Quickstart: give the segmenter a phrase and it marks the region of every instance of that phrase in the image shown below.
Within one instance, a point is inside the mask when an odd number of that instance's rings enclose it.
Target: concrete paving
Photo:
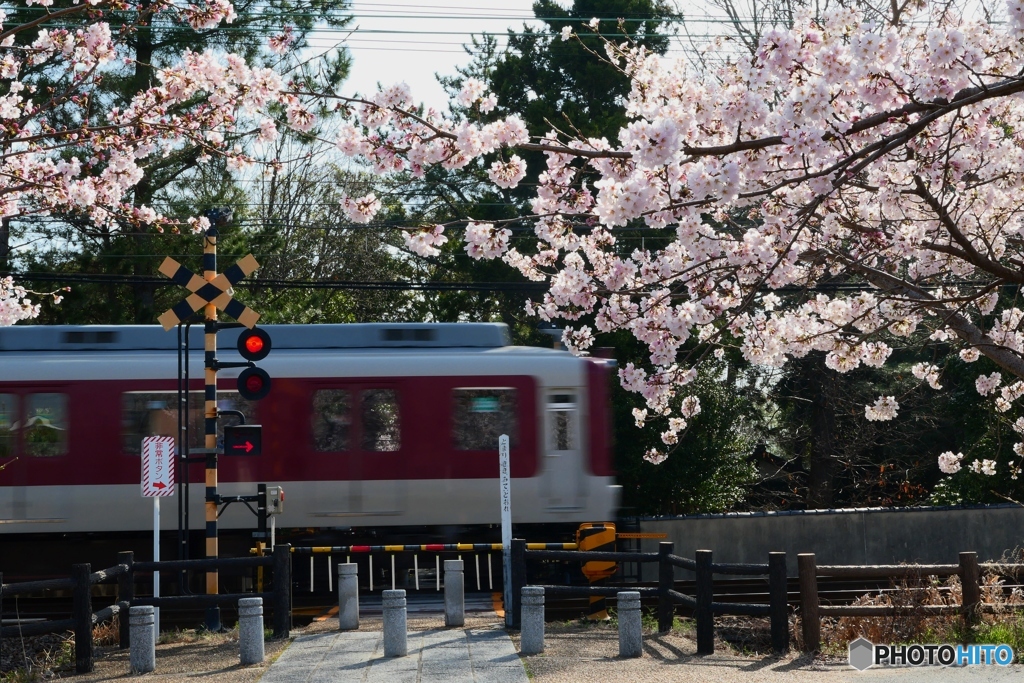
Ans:
[[[298,637],[268,669],[259,683],[326,683],[339,681],[371,683],[528,683],[526,672],[508,635],[500,626],[459,629],[433,629],[408,632],[408,656],[385,658],[383,654],[383,632],[364,631],[315,633]]]

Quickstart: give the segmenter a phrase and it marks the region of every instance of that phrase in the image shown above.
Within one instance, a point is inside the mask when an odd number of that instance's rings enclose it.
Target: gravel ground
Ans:
[[[941,669],[937,668],[869,670],[861,673],[851,669],[845,661],[794,655],[782,657],[737,654],[736,650],[718,639],[719,646],[714,655],[697,657],[692,632],[676,631],[663,635],[644,634],[644,657],[636,659],[618,659],[617,630],[610,624],[585,625],[572,622],[547,624],[545,653],[522,658],[533,683],[882,683],[929,683],[933,681],[956,683],[1005,682],[1024,680],[1024,667],[976,667],[968,669]],[[267,668],[287,646],[288,641],[266,641],[266,663],[242,668],[238,662],[237,633],[197,636],[186,632],[179,638],[157,645],[157,671],[140,678],[155,683],[257,683]],[[128,653],[113,647],[98,647],[95,672],[76,676],[72,670],[55,670],[46,678],[66,678],[77,683],[135,679],[128,672]],[[443,627],[443,615],[409,614],[409,630]],[[292,631],[293,635],[334,630],[338,622],[332,618]],[[467,614],[467,627],[490,625],[500,620],[493,614],[472,613]],[[361,619],[361,630],[381,630],[380,616]],[[512,639],[518,649],[519,633],[512,632]]]
[[[522,658],[532,683],[863,683],[1001,682],[1024,680],[1024,667],[975,667],[970,669],[910,668],[856,671],[844,660],[792,654],[783,657],[767,656],[743,656],[716,637],[716,651],[713,655],[697,657],[693,633],[674,631],[667,634],[644,634],[644,656],[636,659],[618,659],[617,628],[607,624],[588,625],[548,623],[546,627],[545,652]],[[512,638],[518,650],[519,636],[513,633]]]

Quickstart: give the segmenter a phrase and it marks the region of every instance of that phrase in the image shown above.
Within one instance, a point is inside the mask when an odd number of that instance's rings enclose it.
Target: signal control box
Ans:
[[[279,514],[283,513],[284,500],[285,496],[283,487],[277,486],[268,486],[266,490],[266,509],[268,515]]]

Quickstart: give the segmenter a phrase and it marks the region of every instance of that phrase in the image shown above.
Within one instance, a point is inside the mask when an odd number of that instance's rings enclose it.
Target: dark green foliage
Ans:
[[[742,503],[749,487],[755,484],[757,472],[749,457],[754,445],[755,403],[749,394],[753,387],[738,385],[728,362],[710,361],[702,370],[696,381],[682,390],[671,403],[673,417],[679,417],[679,404],[684,396],[695,395],[701,400],[701,413],[688,420],[688,428],[679,434],[678,444],[671,448],[662,442],[660,435],[667,428],[666,417],[649,416],[643,429],[636,427],[633,408],[645,409],[644,398],[624,390],[616,380],[612,395],[617,480],[623,487],[623,515],[684,514],[733,510]],[[635,362],[644,354],[641,345],[628,331],[621,331],[600,337],[600,345],[614,344],[612,351],[621,366],[627,362]],[[651,448],[671,452],[664,462],[654,465],[643,458]]]
[[[346,0],[245,0],[233,4],[238,17],[230,24],[197,31],[164,13],[111,12],[105,15],[116,38],[120,37],[119,57],[132,61],[104,72],[101,88],[88,93],[89,106],[58,109],[49,119],[57,127],[74,125],[85,111],[91,123],[103,123],[103,115],[113,107],[123,107],[136,93],[157,84],[157,70],[176,62],[184,50],[236,52],[252,64],[276,67],[295,83],[326,90],[335,89],[347,75],[350,61],[345,49],[337,49],[310,63],[296,63],[293,55],[307,47],[314,26],[341,29],[351,21]],[[165,253],[186,261],[188,254],[198,253],[197,238],[166,235],[128,221],[98,227],[81,215],[31,217],[0,232],[0,261],[7,261],[10,245],[28,236],[43,235],[47,239],[19,264],[23,269],[68,273],[84,272],[153,278]],[[171,219],[183,220],[211,206],[233,206],[237,225],[244,224],[247,197],[218,159],[202,164],[204,150],[195,145],[185,145],[164,156],[157,155],[145,163],[145,175],[125,201],[134,206],[152,206]],[[38,322],[150,323],[174,297],[147,283],[132,286],[78,285],[60,308],[49,307]],[[54,69],[39,69],[22,74],[25,81],[37,85],[41,94],[59,92],[64,83],[54,81]],[[279,57],[265,48],[266,40],[290,26],[295,40],[288,55]],[[272,248],[275,238],[262,226],[249,236],[252,249]],[[41,7],[18,8],[8,19],[17,23],[38,16]],[[72,28],[90,21],[90,14],[74,14],[61,21]],[[64,154],[86,159],[92,152],[68,148]],[[70,0],[56,0],[51,10],[70,5]],[[19,33],[18,40],[33,40],[34,32]],[[245,134],[248,125],[242,120],[238,134]],[[192,102],[180,109],[187,112]]]

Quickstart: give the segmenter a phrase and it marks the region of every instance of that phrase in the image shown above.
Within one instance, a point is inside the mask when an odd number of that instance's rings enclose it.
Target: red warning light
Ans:
[[[260,352],[263,348],[264,344],[262,339],[257,336],[250,336],[245,341],[245,348],[251,353],[255,354]]]
[[[269,334],[264,330],[259,328],[255,328],[250,330],[245,330],[238,336],[237,347],[239,352],[244,359],[251,361],[257,361],[261,360],[267,356],[271,350],[272,344]]]
[[[254,367],[250,367],[243,370],[240,374],[237,381],[238,392],[243,399],[253,401],[262,399],[269,393],[272,384],[270,376],[266,372],[260,368]]]
[[[245,384],[248,391],[255,394],[260,392],[263,387],[263,379],[257,375],[251,375],[246,380]]]

